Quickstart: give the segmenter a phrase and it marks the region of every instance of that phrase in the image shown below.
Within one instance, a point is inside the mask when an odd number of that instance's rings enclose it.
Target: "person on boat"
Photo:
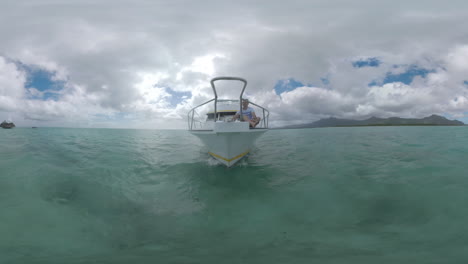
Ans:
[[[243,120],[240,121],[245,121],[249,122],[251,128],[255,128],[258,124],[260,122],[260,118],[256,116],[255,111],[254,112],[253,108],[249,107],[249,100],[247,99],[243,99],[242,102],[242,112]],[[237,111],[233,118],[232,117],[231,121],[234,121],[240,118],[240,113],[241,112]]]

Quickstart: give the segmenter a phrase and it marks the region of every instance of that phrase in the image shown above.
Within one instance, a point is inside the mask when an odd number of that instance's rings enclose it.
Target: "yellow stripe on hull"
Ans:
[[[223,160],[227,162],[230,162],[234,160],[242,158],[244,156],[250,152],[250,150],[247,151],[230,159],[228,159],[226,158],[211,152],[207,152],[211,155],[216,158],[222,159]]]

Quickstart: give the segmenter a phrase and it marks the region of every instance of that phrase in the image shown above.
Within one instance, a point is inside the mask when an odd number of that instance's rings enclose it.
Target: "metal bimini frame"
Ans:
[[[240,120],[243,120],[242,109],[242,100],[243,94],[247,85],[247,81],[245,79],[238,77],[215,77],[210,82],[215,96],[214,98],[203,103],[191,109],[188,113],[188,124],[189,130],[194,130],[194,118],[196,113],[196,109],[209,103],[214,101],[214,122],[217,122],[220,116],[217,110],[217,103],[220,102],[233,101],[237,100],[218,100],[217,92],[215,86],[214,82],[221,80],[234,80],[243,82],[243,87],[239,97],[239,106]],[[262,109],[263,114],[262,118],[263,126],[262,128],[268,128],[269,111],[265,108],[252,102],[248,102],[257,107]]]

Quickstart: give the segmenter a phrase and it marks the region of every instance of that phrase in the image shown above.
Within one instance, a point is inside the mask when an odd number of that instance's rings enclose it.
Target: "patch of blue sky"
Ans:
[[[45,92],[42,94],[42,98],[38,98],[38,99],[47,100],[51,100],[58,101],[60,96],[60,93],[52,92]]]
[[[290,78],[285,80],[280,80],[275,84],[274,89],[277,95],[279,95],[285,92],[287,92],[295,90],[296,88],[305,86],[304,84],[300,82],[293,79],[294,78]]]
[[[455,116],[449,113],[442,113],[442,117],[443,116],[450,120],[457,120],[462,122],[466,124],[468,124],[468,112],[464,112],[463,115],[464,116]],[[455,101],[457,101],[457,98],[454,98]]]
[[[468,81],[466,80],[462,83],[464,83],[464,85],[468,86]]]
[[[374,82],[369,83],[369,86],[381,85],[389,83],[400,82],[409,85],[413,80],[416,76],[420,76],[424,78],[430,73],[435,72],[434,70],[430,70],[422,68],[420,68],[416,65],[411,65],[405,72],[396,74],[389,72],[386,75],[382,82],[372,81]],[[397,66],[393,68],[397,68],[400,66]]]
[[[319,79],[323,82],[321,83],[326,86],[330,84],[330,82],[328,78],[321,78]]]
[[[60,95],[59,91],[64,88],[65,82],[61,81],[54,80],[55,72],[51,72],[46,70],[31,66],[19,63],[19,67],[26,73],[27,79],[25,86],[28,89],[33,88],[40,92],[36,93],[32,93],[31,99],[48,100],[58,100]]]
[[[174,107],[176,106],[184,100],[191,98],[192,95],[191,92],[183,92],[175,91],[169,88],[166,88],[166,92],[171,95],[168,99],[169,102],[172,107]]]
[[[375,57],[370,57],[372,58],[362,59],[352,62],[353,67],[357,68],[368,67],[379,67],[382,62],[377,58]]]

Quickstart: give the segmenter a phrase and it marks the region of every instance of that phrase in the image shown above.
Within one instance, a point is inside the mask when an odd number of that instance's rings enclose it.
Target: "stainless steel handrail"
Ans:
[[[215,100],[216,99],[212,99],[208,101],[206,101],[206,102],[199,105],[193,108],[188,112],[189,124],[189,130],[192,130],[193,128],[193,119],[195,111],[195,109],[204,105]],[[192,113],[192,117],[190,122],[190,120],[190,113]]]
[[[216,97],[203,103],[191,109],[188,113],[188,122],[189,130],[193,130],[193,126],[195,111],[198,108],[213,101],[214,101],[214,122],[216,122],[218,118],[217,106],[217,102],[236,101],[238,100],[226,99],[222,99],[218,100],[218,97],[214,83],[215,82],[221,80],[235,80],[240,81],[244,83],[239,99],[240,108],[239,109],[240,116],[240,120],[243,120],[242,109],[242,104],[243,96],[245,89],[247,85],[247,81],[245,79],[237,77],[215,77],[210,82],[215,96]],[[269,115],[269,111],[265,108],[252,102],[249,103],[262,109],[263,117],[262,115],[263,123],[263,127],[268,129]],[[267,112],[267,116],[265,118],[265,111]]]
[[[239,111],[240,109],[240,118],[242,118],[242,97],[244,92],[247,85],[247,81],[245,79],[238,77],[229,77],[223,76],[225,77],[219,77],[213,78],[210,82],[215,95],[215,101],[214,112],[216,117],[217,109],[217,94],[214,82],[221,80],[235,80],[243,82],[244,84],[239,98],[240,106]],[[215,117],[215,121],[216,123],[216,119]]]

